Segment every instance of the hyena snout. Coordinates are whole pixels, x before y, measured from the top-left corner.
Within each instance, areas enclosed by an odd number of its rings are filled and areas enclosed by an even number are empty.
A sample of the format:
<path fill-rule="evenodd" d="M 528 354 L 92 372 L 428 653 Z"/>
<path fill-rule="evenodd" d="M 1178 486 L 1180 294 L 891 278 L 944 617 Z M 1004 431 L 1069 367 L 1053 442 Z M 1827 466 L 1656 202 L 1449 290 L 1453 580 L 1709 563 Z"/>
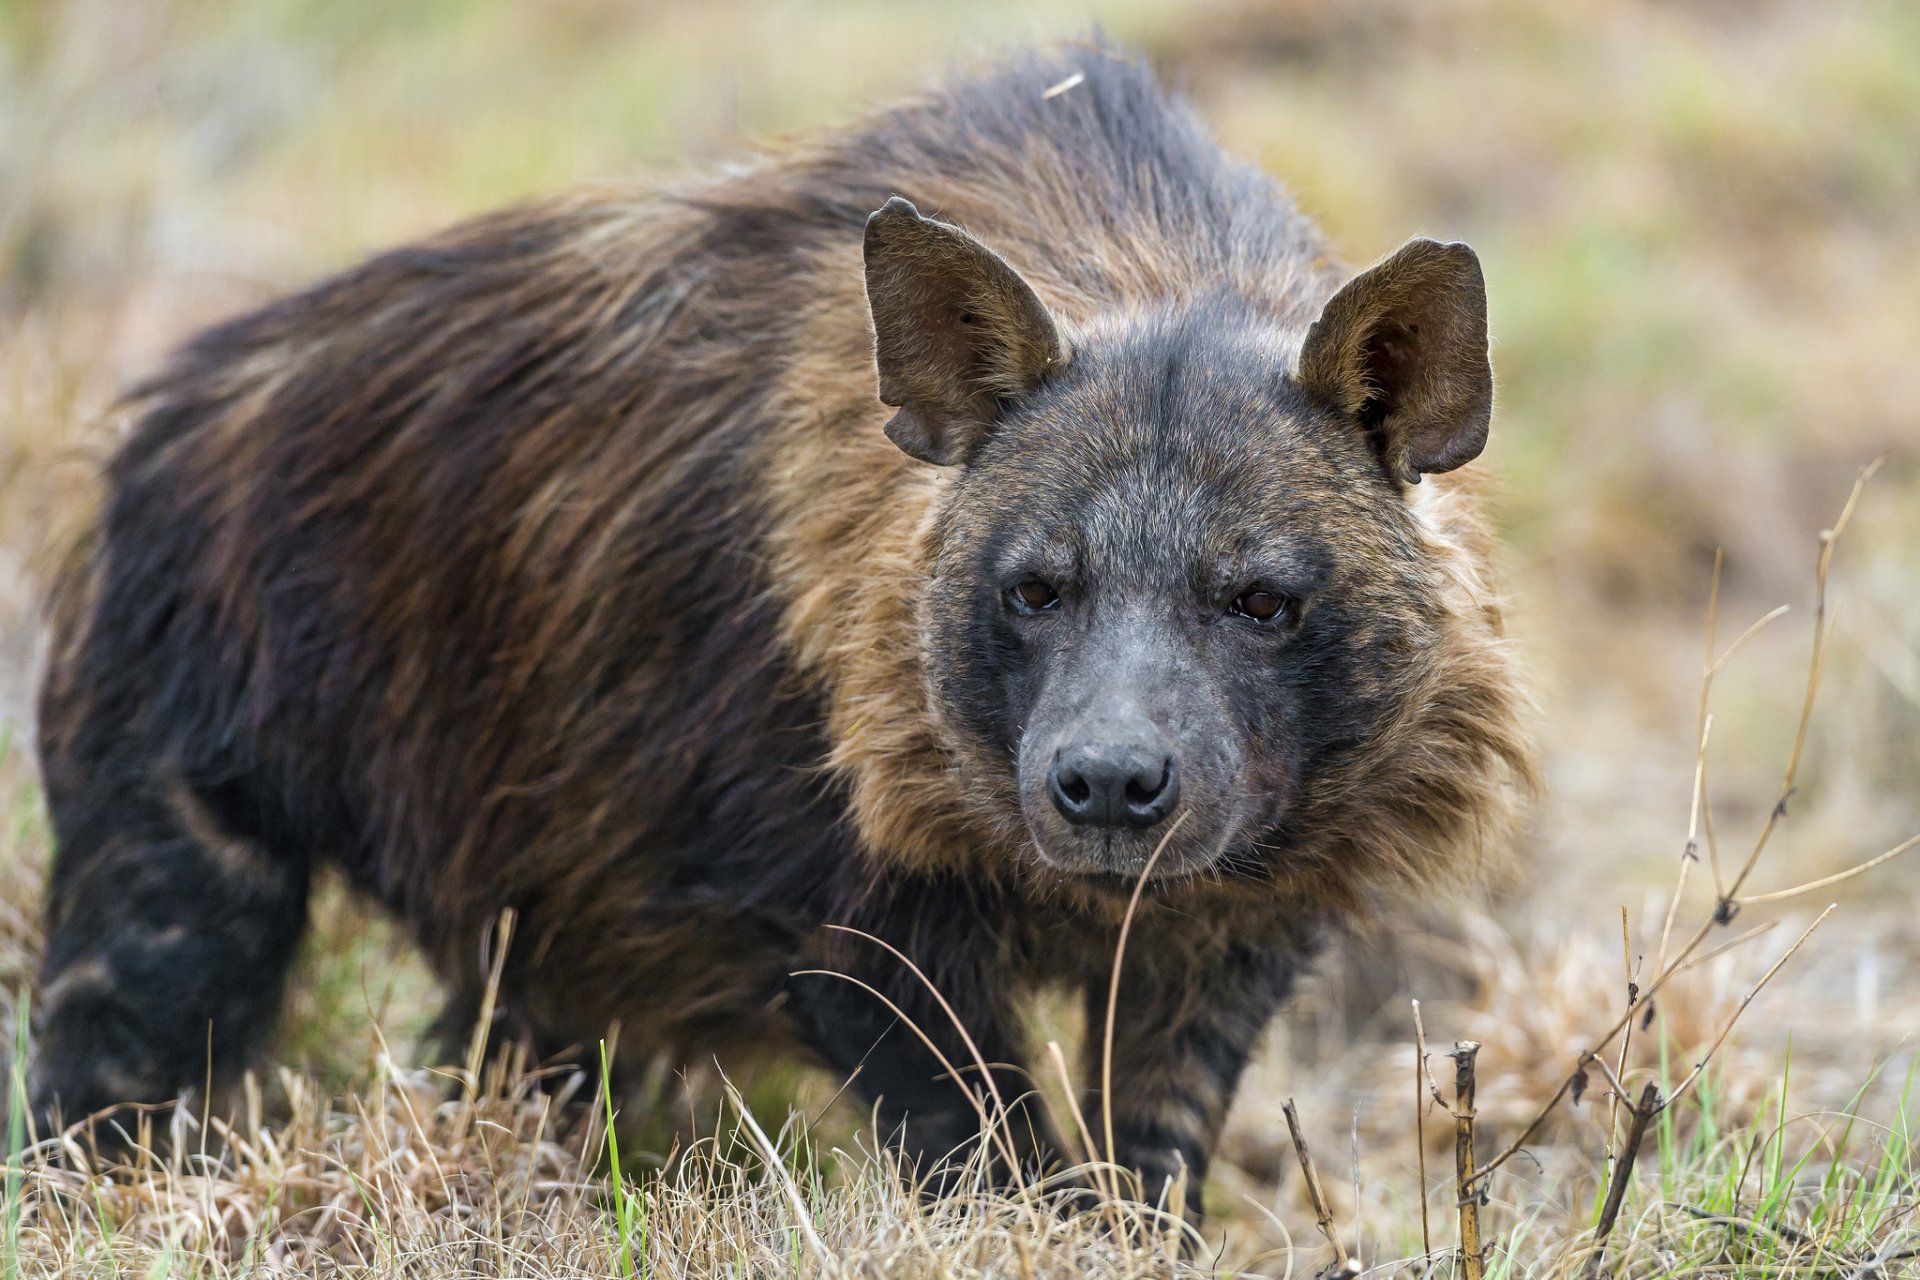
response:
<path fill-rule="evenodd" d="M 1048 716 L 1044 704 L 1021 747 L 1019 769 L 1023 811 L 1038 859 L 1055 870 L 1099 876 L 1139 876 L 1151 865 L 1157 878 L 1179 878 L 1213 866 L 1241 833 L 1248 807 L 1240 789 L 1247 765 L 1244 743 L 1202 679 L 1162 680 L 1129 673 L 1086 696 L 1061 699 L 1060 715 Z"/>
<path fill-rule="evenodd" d="M 1154 739 L 1112 740 L 1110 735 L 1063 746 L 1057 753 L 1048 778 L 1049 796 L 1056 811 L 1072 825 L 1111 829 L 1128 828 L 1143 830 L 1158 826 L 1179 804 L 1180 784 L 1177 758 Z"/>

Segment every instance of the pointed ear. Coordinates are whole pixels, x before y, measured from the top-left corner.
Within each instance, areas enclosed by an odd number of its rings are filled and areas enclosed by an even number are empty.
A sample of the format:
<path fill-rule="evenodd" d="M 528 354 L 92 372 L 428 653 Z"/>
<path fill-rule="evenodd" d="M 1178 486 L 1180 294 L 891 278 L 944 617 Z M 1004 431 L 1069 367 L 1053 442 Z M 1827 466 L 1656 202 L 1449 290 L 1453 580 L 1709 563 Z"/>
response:
<path fill-rule="evenodd" d="M 1294 380 L 1311 395 L 1358 421 L 1374 440 L 1388 471 L 1408 484 L 1418 483 L 1422 473 L 1451 471 L 1478 456 L 1486 443 L 1492 404 L 1485 287 L 1477 256 L 1467 245 L 1414 238 L 1389 257 L 1350 280 L 1329 301 L 1305 337 Z"/>
<path fill-rule="evenodd" d="M 943 466 L 963 460 L 994 425 L 1002 401 L 1027 391 L 1068 360 L 1067 348 L 1046 308 L 1028 285 L 1005 261 L 957 227 L 922 217 L 911 202 L 896 196 L 868 218 L 864 236 L 865 284 L 873 321 L 880 399 L 900 410 L 886 426 L 887 436 L 912 457 Z"/>

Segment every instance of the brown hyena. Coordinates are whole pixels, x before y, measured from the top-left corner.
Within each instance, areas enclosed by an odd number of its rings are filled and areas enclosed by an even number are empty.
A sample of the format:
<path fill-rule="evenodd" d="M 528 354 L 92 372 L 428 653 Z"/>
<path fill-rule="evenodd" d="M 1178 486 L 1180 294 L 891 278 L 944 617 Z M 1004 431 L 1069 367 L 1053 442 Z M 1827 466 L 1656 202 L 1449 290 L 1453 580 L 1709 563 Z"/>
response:
<path fill-rule="evenodd" d="M 507 906 L 520 920 L 501 990 L 514 1024 L 542 1045 L 592 1042 L 613 1021 L 665 1063 L 790 1042 L 854 1081 L 911 1154 L 939 1158 L 978 1131 L 973 1103 L 882 996 L 959 1064 L 972 1059 L 922 983 L 883 947 L 827 927 L 845 924 L 897 945 L 952 1002 L 1009 1098 L 1023 1094 L 1018 999 L 1049 984 L 1091 993 L 1097 1026 L 1126 898 L 1146 879 L 1121 982 L 1111 1091 L 1120 1154 L 1155 1197 L 1183 1165 L 1196 1189 L 1248 1054 L 1319 934 L 1385 887 L 1459 875 L 1502 839 L 1531 766 L 1472 487 L 1448 474 L 1482 451 L 1492 403 L 1483 276 L 1468 247 L 1420 239 L 1353 276 L 1268 178 L 1226 157 L 1140 67 L 1099 47 L 1022 57 L 797 148 L 674 190 L 594 192 L 485 217 L 203 333 L 135 394 L 139 421 L 112 461 L 99 528 L 59 585 L 39 744 L 57 837 L 34 1076 L 37 1106 L 73 1117 L 122 1100 L 159 1101 L 241 1065 L 271 1024 L 315 869 L 330 863 L 405 922 L 466 1008 L 486 930 Z"/>

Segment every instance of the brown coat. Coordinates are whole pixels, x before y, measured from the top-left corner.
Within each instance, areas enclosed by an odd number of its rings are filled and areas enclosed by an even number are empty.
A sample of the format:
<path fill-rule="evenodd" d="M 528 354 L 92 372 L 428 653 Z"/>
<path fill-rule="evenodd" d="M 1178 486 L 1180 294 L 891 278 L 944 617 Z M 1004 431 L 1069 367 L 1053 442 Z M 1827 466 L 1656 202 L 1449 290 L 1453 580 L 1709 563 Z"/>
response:
<path fill-rule="evenodd" d="M 893 940 L 953 997 L 989 1058 L 1017 1063 L 1015 997 L 1035 981 L 1103 988 L 1117 921 L 1147 845 L 1065 828 L 1028 777 L 1049 690 L 1102 669 L 1089 639 L 1015 618 L 985 568 L 1017 511 L 1023 538 L 1051 520 L 1084 576 L 1033 597 L 1069 611 L 1130 583 L 1181 581 L 1257 542 L 1297 548 L 1298 589 L 1255 583 L 1194 635 L 1166 689 L 1212 691 L 1173 718 L 1229 745 L 1187 763 L 1187 811 L 1135 930 L 1116 1057 L 1122 1138 L 1151 1195 L 1180 1160 L 1201 1171 L 1246 1054 L 1319 928 L 1381 887 L 1460 878 L 1501 846 L 1532 768 L 1473 485 L 1446 472 L 1479 451 L 1488 412 L 1483 297 L 1470 251 L 1421 242 L 1335 296 L 1348 274 L 1269 180 L 1225 158 L 1142 69 L 1103 48 L 1027 56 L 798 147 L 668 191 L 596 191 L 503 212 L 387 255 L 198 337 L 136 395 L 141 420 L 113 463 L 100 528 L 59 589 L 40 743 L 58 839 L 36 1082 L 43 1107 L 169 1097 L 204 1075 L 209 1020 L 219 1070 L 239 1064 L 269 1023 L 314 866 L 330 861 L 407 922 L 461 1000 L 475 991 L 481 942 L 502 906 L 520 915 L 504 993 L 512 1024 L 548 1045 L 592 1041 L 617 1017 L 631 1043 L 679 1062 L 778 1032 L 859 1079 L 918 1151 L 937 1156 L 971 1130 L 973 1112 L 875 1000 L 849 983 L 786 976 L 820 964 L 853 971 L 954 1047 L 924 989 L 879 948 L 822 930 L 842 922 Z M 1291 610 L 1258 633 L 1238 603 L 1263 592 Z"/>

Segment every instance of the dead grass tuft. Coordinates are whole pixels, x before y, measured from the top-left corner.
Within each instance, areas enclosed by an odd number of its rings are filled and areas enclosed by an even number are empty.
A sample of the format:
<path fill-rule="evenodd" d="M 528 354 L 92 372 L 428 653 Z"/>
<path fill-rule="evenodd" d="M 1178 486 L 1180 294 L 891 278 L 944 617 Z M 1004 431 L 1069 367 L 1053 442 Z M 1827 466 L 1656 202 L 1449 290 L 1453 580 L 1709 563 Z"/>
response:
<path fill-rule="evenodd" d="M 910 1176 L 868 1139 L 820 1148 L 798 1114 L 769 1134 L 732 1093 L 712 1135 L 677 1156 L 665 1171 L 609 1182 L 604 1128 L 579 1123 L 557 1130 L 553 1103 L 535 1076 L 496 1068 L 477 1098 L 449 1097 L 444 1075 L 400 1069 L 385 1059 L 354 1095 L 328 1100 L 302 1076 L 283 1076 L 290 1114 L 269 1124 L 254 1113 L 205 1125 L 181 1113 L 157 1156 L 150 1126 L 125 1116 L 139 1148 L 131 1158 L 107 1163 L 77 1139 L 44 1141 L 25 1152 L 17 1258 L 20 1276 L 69 1276 L 82 1269 L 205 1276 L 273 1275 L 736 1276 L 962 1277 L 1186 1274 L 1178 1224 L 1133 1206 L 1063 1213 L 1056 1203 L 1066 1190 L 1041 1187 L 1024 1196 L 997 1196 L 976 1184 L 924 1208 Z"/>

